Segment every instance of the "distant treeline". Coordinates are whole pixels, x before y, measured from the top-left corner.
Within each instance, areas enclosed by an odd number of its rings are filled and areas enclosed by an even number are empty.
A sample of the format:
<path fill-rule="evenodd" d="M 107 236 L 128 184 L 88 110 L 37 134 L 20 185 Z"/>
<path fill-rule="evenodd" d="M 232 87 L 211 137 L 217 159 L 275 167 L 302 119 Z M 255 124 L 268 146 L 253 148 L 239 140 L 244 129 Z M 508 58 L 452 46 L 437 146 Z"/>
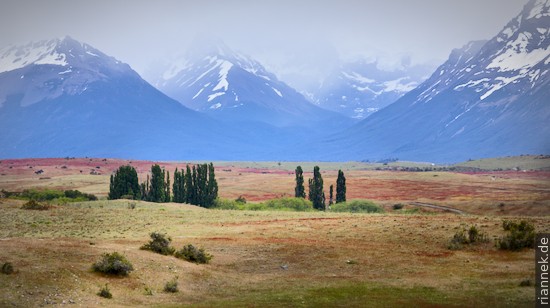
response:
<path fill-rule="evenodd" d="M 180 171 L 176 168 L 173 177 L 173 184 L 170 183 L 170 173 L 156 164 L 151 167 L 151 176 L 147 175 L 146 182 L 139 184 L 136 170 L 131 166 L 122 166 L 111 176 L 110 180 L 109 199 L 132 199 L 149 201 L 154 202 L 170 202 L 187 203 L 205 207 L 212 207 L 218 195 L 218 187 L 216 179 L 214 166 L 211 162 L 210 164 L 199 164 L 191 167 L 188 165 Z"/>

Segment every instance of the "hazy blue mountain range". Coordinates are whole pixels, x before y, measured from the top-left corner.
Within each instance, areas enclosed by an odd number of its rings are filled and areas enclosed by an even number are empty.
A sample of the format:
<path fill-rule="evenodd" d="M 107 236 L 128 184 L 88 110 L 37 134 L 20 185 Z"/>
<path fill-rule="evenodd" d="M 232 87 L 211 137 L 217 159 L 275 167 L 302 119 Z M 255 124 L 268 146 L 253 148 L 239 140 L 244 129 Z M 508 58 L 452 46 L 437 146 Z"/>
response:
<path fill-rule="evenodd" d="M 162 160 L 377 160 L 389 158 L 441 162 L 448 162 L 491 156 L 550 153 L 550 89 L 548 72 L 550 67 L 550 0 L 531 0 L 520 14 L 506 25 L 495 37 L 487 41 L 475 41 L 451 52 L 449 59 L 419 85 L 422 73 L 412 70 L 385 72 L 368 63 L 361 62 L 346 64 L 327 80 L 317 95 L 316 104 L 310 102 L 253 59 L 234 52 L 220 42 L 196 44 L 182 59 L 173 62 L 153 87 L 128 66 L 92 47 L 68 37 L 0 49 L 0 158 L 77 156 L 116 157 Z M 359 122 L 355 119 L 368 116 L 368 108 L 381 109 Z"/>
<path fill-rule="evenodd" d="M 394 102 L 406 93 L 417 87 L 423 81 L 428 78 L 433 69 L 427 65 L 411 65 L 404 63 L 400 68 L 392 70 L 386 70 L 379 68 L 377 62 L 368 62 L 362 60 L 344 63 L 324 80 L 318 89 L 311 92 L 309 96 L 314 103 L 323 108 L 338 112 L 355 119 L 363 119 Z"/>
<path fill-rule="evenodd" d="M 261 64 L 247 56 L 233 51 L 221 41 L 204 39 L 195 41 L 193 48 L 187 51 L 185 56 L 176 60 L 162 75 L 155 84 L 157 88 L 191 109 L 205 113 L 217 119 L 233 122 L 260 122 L 279 127 L 289 127 L 293 126 L 313 128 L 317 130 L 334 129 L 351 124 L 349 120 L 337 113 L 320 108 L 310 103 L 297 91 L 278 79 L 275 75 L 265 69 Z"/>
<path fill-rule="evenodd" d="M 326 139 L 320 144 L 331 156 L 320 155 L 317 159 L 332 157 L 342 159 L 378 159 L 392 157 L 409 160 L 458 161 L 472 158 L 550 152 L 550 79 L 549 75 L 550 63 L 550 1 L 532 0 L 526 5 L 521 13 L 511 21 L 492 40 L 471 42 L 462 48 L 454 50 L 446 61 L 434 72 L 430 78 L 395 102 L 349 129 Z"/>
<path fill-rule="evenodd" d="M 156 159 L 201 158 L 237 159 L 243 157 L 254 158 L 265 150 L 265 137 L 258 138 L 258 134 L 236 126 L 230 127 L 203 114 L 189 109 L 162 93 L 146 82 L 128 66 L 90 46 L 68 37 L 57 39 L 33 43 L 25 46 L 5 48 L 0 51 L 0 144 L 0 157 L 47 157 L 82 156 L 148 158 Z M 270 141 L 278 141 L 278 133 L 263 127 L 262 133 L 270 135 Z"/>

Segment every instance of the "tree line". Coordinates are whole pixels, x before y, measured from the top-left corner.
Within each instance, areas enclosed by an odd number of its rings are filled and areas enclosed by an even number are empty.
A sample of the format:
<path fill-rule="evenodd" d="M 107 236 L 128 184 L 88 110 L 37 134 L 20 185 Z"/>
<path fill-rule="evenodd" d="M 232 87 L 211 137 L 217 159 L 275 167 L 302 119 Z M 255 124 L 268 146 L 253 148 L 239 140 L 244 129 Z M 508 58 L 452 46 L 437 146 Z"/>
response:
<path fill-rule="evenodd" d="M 170 202 L 187 203 L 204 207 L 212 207 L 218 195 L 218 185 L 215 176 L 215 170 L 213 164 L 200 164 L 190 167 L 188 164 L 185 171 L 182 167 L 180 171 L 176 168 L 173 175 L 173 183 L 171 186 L 170 177 L 170 173 L 156 164 L 151 167 L 151 176 L 147 175 L 147 180 L 139 185 L 137 173 L 134 167 L 130 166 L 121 166 L 110 178 L 109 199 L 133 199 L 154 202 Z"/>
<path fill-rule="evenodd" d="M 308 180 L 308 188 L 309 186 L 308 198 L 312 203 L 314 208 L 321 210 L 326 210 L 326 199 L 323 184 L 323 179 L 318 166 L 315 166 L 313 172 L 313 178 Z M 336 203 L 345 202 L 346 200 L 346 180 L 343 171 L 339 169 L 336 184 Z M 304 184 L 303 170 L 300 165 L 296 167 L 295 174 L 296 178 L 295 179 L 296 184 L 295 189 L 295 198 L 305 198 L 306 194 Z M 334 189 L 333 185 L 330 185 L 329 192 L 329 206 L 334 203 L 333 195 Z"/>

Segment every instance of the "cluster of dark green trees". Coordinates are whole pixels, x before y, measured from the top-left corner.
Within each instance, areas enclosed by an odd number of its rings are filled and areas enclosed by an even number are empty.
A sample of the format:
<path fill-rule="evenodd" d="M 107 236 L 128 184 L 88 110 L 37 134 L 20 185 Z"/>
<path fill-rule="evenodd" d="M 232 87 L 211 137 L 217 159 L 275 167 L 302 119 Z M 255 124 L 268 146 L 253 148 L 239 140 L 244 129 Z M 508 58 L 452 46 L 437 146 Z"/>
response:
<path fill-rule="evenodd" d="M 188 164 L 185 171 L 176 169 L 174 173 L 174 182 L 172 186 L 170 185 L 170 173 L 156 164 L 151 167 L 151 177 L 147 176 L 146 182 L 139 184 L 136 170 L 131 166 L 122 166 L 111 176 L 110 181 L 109 199 L 132 199 L 149 201 L 154 202 L 170 202 L 187 203 L 197 205 L 204 207 L 211 207 L 218 195 L 218 187 L 215 175 L 214 165 L 212 163 L 195 165 L 191 168 Z M 172 187 L 173 197 L 171 192 Z"/>
<path fill-rule="evenodd" d="M 313 172 L 313 178 L 308 180 L 309 191 L 308 196 L 309 199 L 312 203 L 314 208 L 321 210 L 326 210 L 326 200 L 323 185 L 323 179 L 318 166 L 315 166 Z M 346 200 L 346 180 L 343 172 L 339 169 L 336 184 L 336 203 L 345 202 Z M 303 170 L 299 165 L 295 171 L 296 178 L 295 197 L 300 198 L 305 198 L 306 194 L 304 185 Z M 329 194 L 329 205 L 333 204 L 333 185 L 330 185 Z"/>
<path fill-rule="evenodd" d="M 213 165 L 211 162 L 209 165 L 205 164 L 193 166 L 191 169 L 188 164 L 185 170 L 178 171 L 177 167 L 174 173 L 173 196 L 173 202 L 186 203 L 203 206 L 204 207 L 210 207 L 214 205 L 214 202 L 218 195 L 218 186 L 215 177 L 215 170 Z"/>

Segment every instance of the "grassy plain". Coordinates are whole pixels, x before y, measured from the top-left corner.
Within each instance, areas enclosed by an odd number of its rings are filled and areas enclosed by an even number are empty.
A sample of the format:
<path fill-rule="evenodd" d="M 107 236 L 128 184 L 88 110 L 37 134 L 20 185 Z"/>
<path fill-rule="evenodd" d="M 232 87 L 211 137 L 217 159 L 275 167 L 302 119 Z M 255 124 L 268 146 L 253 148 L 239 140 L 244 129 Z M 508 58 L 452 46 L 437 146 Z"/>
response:
<path fill-rule="evenodd" d="M 503 235 L 502 219 L 527 219 L 535 224 L 537 232 L 550 232 L 550 191 L 549 174 L 544 171 L 487 171 L 476 173 L 380 171 L 365 167 L 360 163 L 320 163 L 326 185 L 335 182 L 338 167 L 344 169 L 348 182 L 348 199 L 366 198 L 385 206 L 386 214 L 359 214 L 316 212 L 224 211 L 171 203 L 159 204 L 137 201 L 133 210 L 125 200 L 73 203 L 58 205 L 47 211 L 21 210 L 22 200 L 0 199 L 0 263 L 11 262 L 17 272 L 11 275 L 0 275 L 0 307 L 26 307 L 69 304 L 84 306 L 131 306 L 266 307 L 463 306 L 532 306 L 534 302 L 534 287 L 519 287 L 521 281 L 534 278 L 534 251 L 507 252 L 495 249 L 492 240 Z M 4 160 L 0 165 L 0 188 L 11 190 L 42 187 L 46 188 L 75 189 L 105 197 L 110 173 L 128 161 L 93 159 L 48 160 Z M 252 202 L 292 194 L 295 163 L 216 163 L 221 197 L 235 198 L 241 195 Z M 171 235 L 176 249 L 189 243 L 203 248 L 215 257 L 209 265 L 199 265 L 138 249 L 155 230 Z M 116 278 L 91 272 L 91 266 L 104 252 L 121 252 L 133 263 L 135 270 L 128 277 Z M 475 224 L 491 238 L 491 242 L 456 251 L 447 249 L 447 243 L 458 229 Z M 448 206 L 465 210 L 470 215 L 457 215 L 429 209 L 412 214 L 392 210 L 392 204 L 402 203 L 410 210 L 414 201 Z M 180 292 L 174 294 L 162 292 L 165 283 L 175 277 L 179 280 Z M 134 162 L 143 180 L 152 162 Z M 107 283 L 114 299 L 105 299 L 95 295 Z M 161 163 L 170 171 L 185 163 Z M 307 172 L 313 167 L 302 164 Z"/>

